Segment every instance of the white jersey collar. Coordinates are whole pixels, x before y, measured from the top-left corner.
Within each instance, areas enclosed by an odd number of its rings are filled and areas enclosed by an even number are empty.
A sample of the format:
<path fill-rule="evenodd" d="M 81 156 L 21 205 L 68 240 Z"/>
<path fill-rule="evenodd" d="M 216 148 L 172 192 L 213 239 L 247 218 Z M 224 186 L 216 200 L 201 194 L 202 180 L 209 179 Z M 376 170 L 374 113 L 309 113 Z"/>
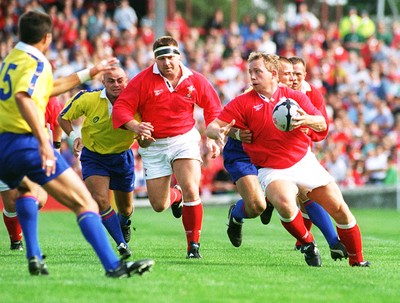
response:
<path fill-rule="evenodd" d="M 106 99 L 107 101 L 108 109 L 108 113 L 110 117 L 112 113 L 113 106 L 111 102 L 108 98 L 106 94 L 106 90 L 107 89 L 103 88 L 100 93 L 100 98 L 102 99 Z"/>
<path fill-rule="evenodd" d="M 310 84 L 308 82 L 304 81 L 303 80 L 301 88 L 301 92 L 305 93 L 312 90 Z"/>
<path fill-rule="evenodd" d="M 50 63 L 43 53 L 36 48 L 26 43 L 20 41 L 16 44 L 15 49 L 17 49 L 23 51 L 32 55 L 38 58 L 42 61 Z"/>
<path fill-rule="evenodd" d="M 180 62 L 180 67 L 182 71 L 182 75 L 180 79 L 179 80 L 178 85 L 185 79 L 194 74 L 193 73 L 191 70 L 181 63 Z M 170 81 L 162 75 L 156 63 L 154 63 L 153 68 L 153 72 L 154 74 L 158 74 L 164 79 L 167 84 L 168 88 L 173 90 L 172 85 L 170 85 Z"/>
<path fill-rule="evenodd" d="M 269 102 L 273 100 L 274 99 L 270 99 L 262 94 L 261 94 L 257 92 L 257 93 L 261 99 L 265 102 Z"/>

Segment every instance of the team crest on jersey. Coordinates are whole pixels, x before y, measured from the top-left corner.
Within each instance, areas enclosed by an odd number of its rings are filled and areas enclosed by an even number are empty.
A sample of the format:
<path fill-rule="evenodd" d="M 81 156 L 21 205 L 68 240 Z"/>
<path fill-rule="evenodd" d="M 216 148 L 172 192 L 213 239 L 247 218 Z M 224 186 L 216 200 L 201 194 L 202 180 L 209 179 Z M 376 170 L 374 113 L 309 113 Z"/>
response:
<path fill-rule="evenodd" d="M 262 104 L 258 104 L 260 105 L 255 105 L 253 108 L 256 110 L 254 111 L 258 111 L 265 105 Z"/>
<path fill-rule="evenodd" d="M 163 89 L 157 89 L 159 90 L 154 90 L 154 94 L 155 96 L 159 96 L 163 91 Z"/>
<path fill-rule="evenodd" d="M 99 116 L 95 116 L 92 120 L 93 123 L 97 123 L 100 119 L 100 117 Z"/>
<path fill-rule="evenodd" d="M 195 90 L 195 87 L 192 85 L 187 88 L 188 90 L 188 92 L 186 96 L 186 97 L 191 99 L 192 98 L 192 94 Z"/>

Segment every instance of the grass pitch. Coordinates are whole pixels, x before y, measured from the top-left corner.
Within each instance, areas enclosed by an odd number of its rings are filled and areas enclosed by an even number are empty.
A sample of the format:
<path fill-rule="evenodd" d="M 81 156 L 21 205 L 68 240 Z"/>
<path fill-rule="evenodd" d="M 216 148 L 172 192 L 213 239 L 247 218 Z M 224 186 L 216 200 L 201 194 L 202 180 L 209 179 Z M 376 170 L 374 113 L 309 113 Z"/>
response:
<path fill-rule="evenodd" d="M 330 259 L 329 248 L 318 229 L 313 229 L 323 260 L 322 268 L 312 268 L 307 266 L 302 255 L 293 249 L 295 241 L 282 227 L 275 213 L 269 226 L 262 225 L 259 219 L 247 220 L 243 228 L 244 238 L 241 248 L 232 247 L 227 237 L 226 230 L 228 206 L 205 206 L 205 212 L 201 244 L 202 260 L 189 260 L 185 258 L 186 242 L 181 221 L 174 218 L 169 210 L 160 214 L 148 208 L 137 208 L 133 219 L 135 228 L 130 245 L 133 251 L 133 259 L 152 258 L 157 262 L 151 273 L 122 280 L 106 279 L 104 271 L 93 251 L 80 233 L 73 214 L 68 212 L 40 212 L 40 242 L 50 273 L 49 277 L 33 277 L 28 274 L 25 252 L 11 252 L 4 224 L 0 224 L 0 302 L 22 302 L 35 303 L 60 302 L 96 303 L 107 302 L 164 302 L 184 303 L 211 302 L 297 302 L 398 303 L 400 294 L 400 211 L 380 209 L 353 209 L 361 229 L 363 236 L 365 258 L 373 264 L 371 268 L 351 268 L 347 261 L 335 262 Z"/>

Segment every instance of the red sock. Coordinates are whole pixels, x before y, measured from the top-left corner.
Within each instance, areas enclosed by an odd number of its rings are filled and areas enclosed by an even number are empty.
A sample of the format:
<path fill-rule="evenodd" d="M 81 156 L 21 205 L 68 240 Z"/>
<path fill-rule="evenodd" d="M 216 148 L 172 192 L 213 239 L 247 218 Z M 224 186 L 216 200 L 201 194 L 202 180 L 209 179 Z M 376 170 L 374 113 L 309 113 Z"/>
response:
<path fill-rule="evenodd" d="M 170 188 L 170 205 L 176 202 L 178 202 L 182 200 L 182 194 L 178 189 L 174 188 Z"/>
<path fill-rule="evenodd" d="M 281 220 L 282 225 L 283 225 L 288 232 L 293 236 L 302 244 L 304 244 L 309 243 L 314 241 L 314 238 L 311 232 L 308 231 L 304 224 L 304 222 L 300 211 L 299 210 L 295 218 L 290 222 L 285 222 Z"/>
<path fill-rule="evenodd" d="M 312 227 L 312 221 L 308 218 L 303 217 L 303 220 L 304 224 L 308 231 L 310 231 Z"/>
<path fill-rule="evenodd" d="M 188 247 L 188 251 L 190 248 L 190 242 L 192 241 L 198 243 L 200 242 L 200 237 L 202 225 L 203 217 L 203 206 L 200 199 L 193 202 L 189 202 L 185 201 L 182 210 L 182 220 L 184 228 L 186 233 Z M 190 203 L 195 203 L 195 205 L 190 205 Z"/>
<path fill-rule="evenodd" d="M 8 231 L 8 232 L 10 239 L 11 242 L 20 241 L 22 240 L 22 231 L 17 215 L 11 217 L 7 216 L 3 213 L 3 216 L 4 222 Z"/>
<path fill-rule="evenodd" d="M 303 221 L 305 226 L 308 231 L 310 231 L 312 226 L 312 222 L 309 218 L 305 218 L 303 215 Z M 296 244 L 295 245 L 296 247 L 301 246 L 302 243 L 298 240 L 296 240 Z"/>
<path fill-rule="evenodd" d="M 349 257 L 349 264 L 352 265 L 356 263 L 364 261 L 363 257 L 361 233 L 357 224 L 355 226 L 348 229 L 345 229 L 337 227 L 338 235 L 341 241 L 345 246 L 347 250 Z"/>

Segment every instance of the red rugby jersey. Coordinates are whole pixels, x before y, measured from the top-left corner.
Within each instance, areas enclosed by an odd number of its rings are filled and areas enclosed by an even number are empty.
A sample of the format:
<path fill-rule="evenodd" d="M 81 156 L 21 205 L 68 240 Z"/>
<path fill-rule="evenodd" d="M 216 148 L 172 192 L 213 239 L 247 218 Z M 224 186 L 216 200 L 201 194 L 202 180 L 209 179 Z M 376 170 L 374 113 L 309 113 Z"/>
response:
<path fill-rule="evenodd" d="M 118 128 L 122 126 L 133 119 L 135 113 L 140 112 L 143 122 L 149 122 L 154 126 L 153 138 L 164 138 L 184 134 L 193 128 L 196 122 L 194 115 L 195 104 L 202 108 L 205 121 L 207 125 L 217 117 L 222 109 L 221 103 L 215 90 L 206 78 L 199 73 L 190 70 L 181 64 L 181 68 L 183 74 L 179 84 L 173 89 L 169 81 L 160 75 L 156 63 L 141 72 L 129 82 L 127 86 L 120 95 L 113 106 L 113 122 L 114 128 Z"/>
<path fill-rule="evenodd" d="M 234 118 L 236 122 L 235 126 L 242 129 L 250 129 L 253 133 L 253 142 L 250 144 L 243 143 L 244 149 L 256 166 L 280 169 L 289 168 L 304 157 L 311 143 L 311 138 L 298 128 L 288 132 L 284 132 L 277 129 L 273 123 L 272 118 L 272 113 L 275 105 L 282 98 L 293 98 L 309 115 L 321 115 L 320 111 L 314 107 L 309 98 L 304 94 L 298 91 L 295 91 L 285 86 L 279 86 L 273 96 L 269 99 L 252 90 L 235 98 L 225 106 L 219 117 L 220 120 L 230 123 Z M 319 133 L 326 136 L 327 131 Z"/>
<path fill-rule="evenodd" d="M 305 81 L 303 81 L 302 89 L 301 91 L 307 95 L 315 107 L 321 112 L 325 119 L 328 127 L 330 123 L 328 115 L 326 110 L 326 106 L 324 98 L 320 91 L 317 88 Z M 326 133 L 319 133 L 311 129 L 309 129 L 309 131 L 308 135 L 311 137 L 312 141 L 317 142 L 322 140 L 326 138 Z"/>

